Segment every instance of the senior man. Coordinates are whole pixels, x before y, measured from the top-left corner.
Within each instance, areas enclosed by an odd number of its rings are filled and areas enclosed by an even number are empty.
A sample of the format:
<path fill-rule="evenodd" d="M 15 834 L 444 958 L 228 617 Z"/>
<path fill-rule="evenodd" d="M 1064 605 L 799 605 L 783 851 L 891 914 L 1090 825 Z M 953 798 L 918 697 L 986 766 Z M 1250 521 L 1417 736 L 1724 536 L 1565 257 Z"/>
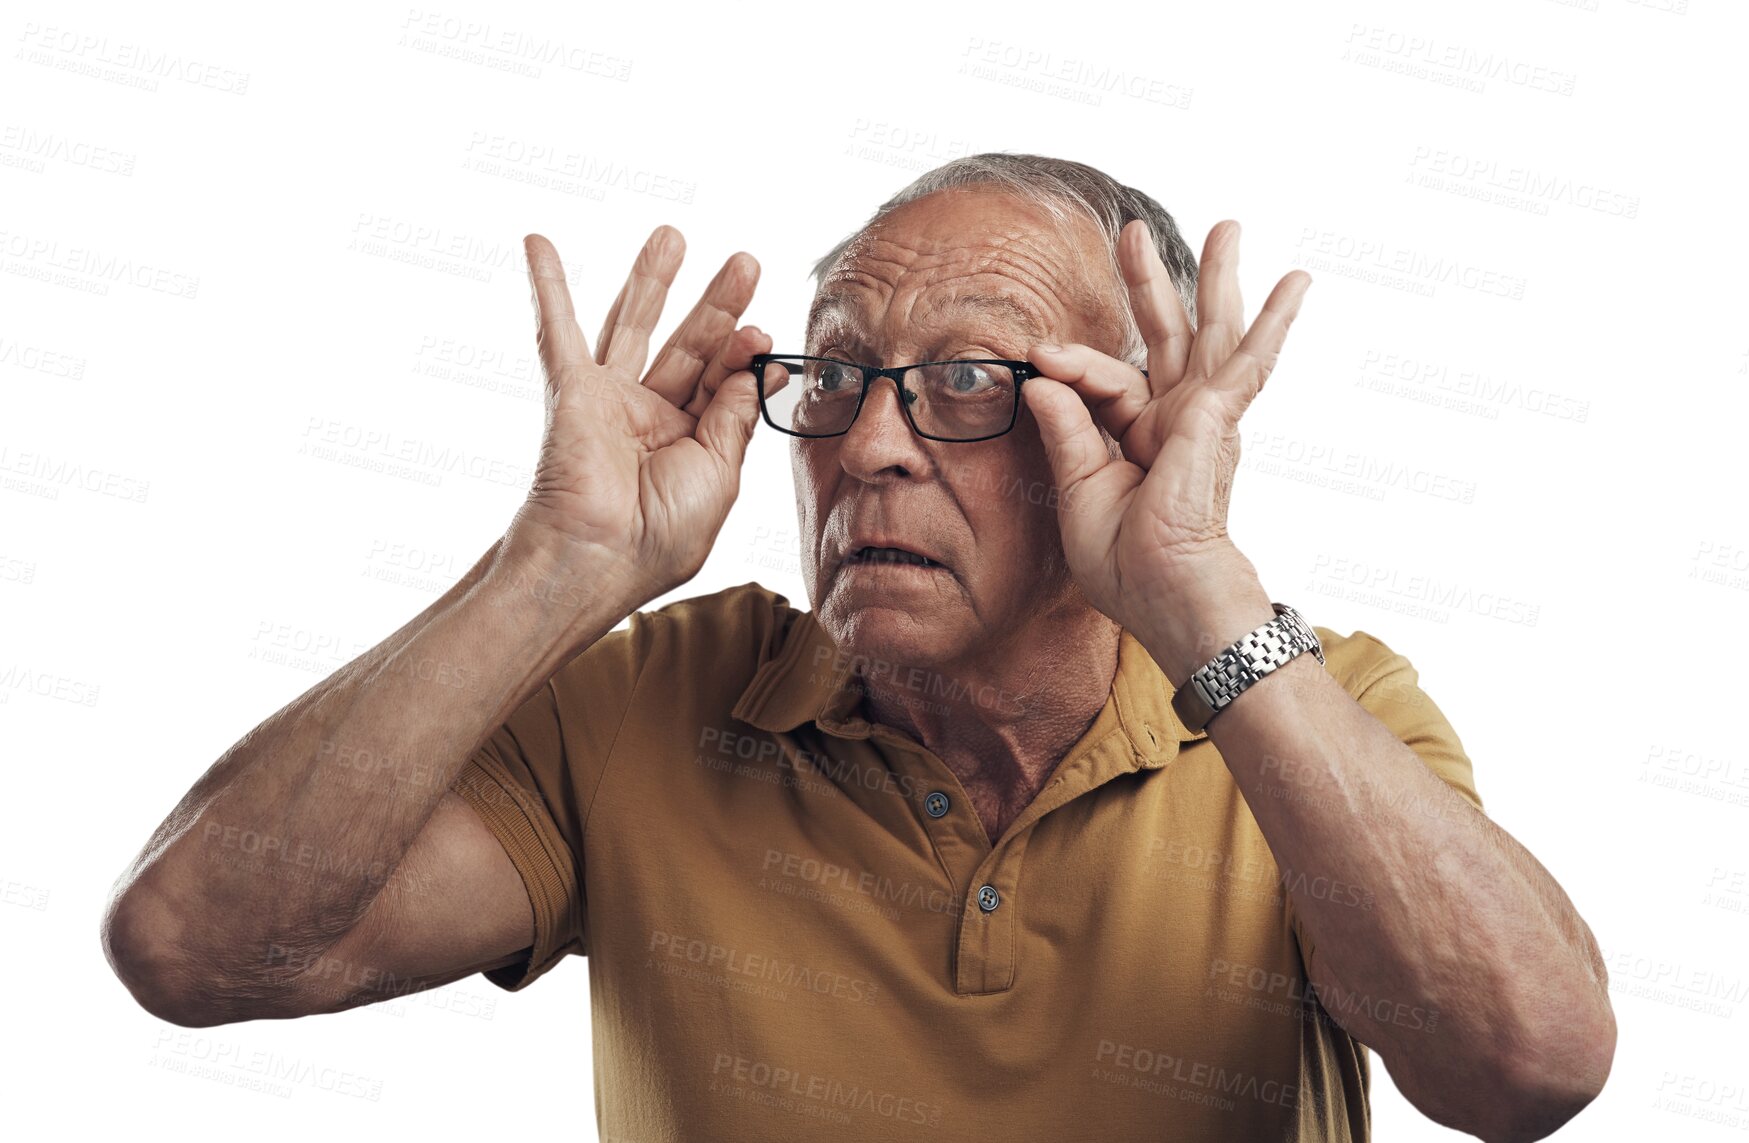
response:
<path fill-rule="evenodd" d="M 1370 1137 L 1368 1048 L 1424 1114 L 1488 1140 L 1540 1139 L 1581 1110 L 1605 1082 L 1616 1037 L 1602 963 L 1588 929 L 1549 872 L 1482 813 L 1468 757 L 1407 659 L 1364 631 L 1342 636 L 1273 601 L 1226 530 L 1240 416 L 1266 382 L 1310 277 L 1288 273 L 1246 330 L 1237 283 L 1237 224 L 1212 228 L 1199 267 L 1159 203 L 1086 165 L 1032 155 L 986 154 L 949 162 L 906 188 L 820 263 L 804 353 L 773 354 L 769 336 L 739 322 L 758 276 L 751 256 L 733 255 L 645 373 L 650 338 L 683 253 L 679 232 L 663 225 L 646 243 L 592 350 L 576 323 L 556 251 L 539 235 L 527 241 L 549 403 L 535 485 L 505 535 L 432 607 L 238 741 L 194 786 L 119 881 L 103 931 L 114 969 L 148 1010 L 188 1027 L 343 1010 L 478 973 L 518 991 L 573 953 L 589 959 L 597 1119 L 603 1139 L 1358 1140 Z M 744 452 L 761 415 L 791 446 L 809 612 L 754 583 L 641 611 L 698 572 L 734 499 Z"/>

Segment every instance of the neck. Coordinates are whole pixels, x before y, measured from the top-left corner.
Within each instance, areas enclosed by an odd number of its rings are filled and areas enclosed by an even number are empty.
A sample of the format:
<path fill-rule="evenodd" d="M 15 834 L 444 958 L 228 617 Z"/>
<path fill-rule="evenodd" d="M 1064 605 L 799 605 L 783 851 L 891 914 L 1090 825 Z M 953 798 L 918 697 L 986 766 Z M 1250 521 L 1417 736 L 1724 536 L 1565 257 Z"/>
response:
<path fill-rule="evenodd" d="M 872 721 L 901 729 L 943 760 L 973 795 L 1026 805 L 1107 702 L 1116 671 L 1120 629 L 1113 620 L 1082 602 L 1076 606 L 1041 614 L 1032 622 L 956 661 L 932 664 L 917 673 L 921 678 L 942 680 L 939 686 L 909 688 L 887 679 L 864 681 L 865 702 Z"/>

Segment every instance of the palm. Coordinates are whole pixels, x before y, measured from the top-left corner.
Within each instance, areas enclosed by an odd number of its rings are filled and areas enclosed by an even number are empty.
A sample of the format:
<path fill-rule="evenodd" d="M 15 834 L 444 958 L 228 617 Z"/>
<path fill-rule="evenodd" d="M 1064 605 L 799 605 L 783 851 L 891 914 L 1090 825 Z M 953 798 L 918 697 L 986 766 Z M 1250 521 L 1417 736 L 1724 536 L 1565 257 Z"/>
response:
<path fill-rule="evenodd" d="M 647 243 L 606 320 L 593 356 L 576 324 L 558 255 L 543 237 L 530 235 L 527 245 L 536 303 L 540 353 L 547 380 L 547 426 L 533 485 L 519 517 L 518 526 L 611 559 L 650 598 L 691 577 L 700 568 L 738 492 L 739 466 L 758 411 L 746 370 L 749 354 L 769 349 L 769 339 L 757 330 L 732 328 L 751 296 L 758 265 L 744 253 L 732 257 L 641 379 L 650 335 L 684 251 L 677 231 L 660 226 Z"/>
<path fill-rule="evenodd" d="M 1147 374 L 1088 347 L 1076 345 L 1038 359 L 1051 381 L 1026 387 L 1064 497 L 1059 515 L 1069 567 L 1095 606 L 1116 618 L 1161 606 L 1165 596 L 1199 562 L 1222 557 L 1232 544 L 1227 532 L 1228 505 L 1239 453 L 1238 419 L 1268 378 L 1309 279 L 1302 271 L 1285 276 L 1244 338 L 1236 275 L 1236 227 L 1212 231 L 1204 254 L 1198 300 L 1202 326 L 1193 332 L 1142 223 L 1130 223 L 1120 241 L 1119 260 L 1148 353 Z M 1094 424 L 1094 417 L 1120 444 L 1121 456 L 1112 458 Z"/>
<path fill-rule="evenodd" d="M 663 546 L 677 522 L 708 518 L 721 501 L 725 487 L 713 457 L 693 440 L 697 420 L 637 383 L 599 371 L 570 370 L 561 375 L 531 499 L 558 528 L 577 541 L 626 554 L 642 566 L 676 562 L 676 552 Z"/>
<path fill-rule="evenodd" d="M 1168 591 L 1179 560 L 1189 559 L 1218 545 L 1225 538 L 1224 515 L 1210 512 L 1211 490 L 1222 486 L 1221 470 L 1237 457 L 1237 434 L 1225 438 L 1221 415 L 1209 412 L 1206 398 L 1196 399 L 1192 388 L 1182 387 L 1154 401 L 1120 441 L 1125 457 L 1154 455 L 1149 468 L 1125 458 L 1114 459 L 1083 481 L 1061 514 L 1065 553 L 1072 573 L 1102 611 L 1157 604 Z M 1221 442 L 1212 453 L 1206 442 L 1211 439 Z"/>

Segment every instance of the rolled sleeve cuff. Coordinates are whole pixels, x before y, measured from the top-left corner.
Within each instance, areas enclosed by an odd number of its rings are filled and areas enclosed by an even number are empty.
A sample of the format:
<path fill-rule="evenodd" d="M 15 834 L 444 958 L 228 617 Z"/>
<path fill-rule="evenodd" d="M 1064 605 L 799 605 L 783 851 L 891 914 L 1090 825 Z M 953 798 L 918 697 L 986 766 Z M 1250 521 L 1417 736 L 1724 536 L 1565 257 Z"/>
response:
<path fill-rule="evenodd" d="M 508 991 L 519 991 L 551 969 L 567 955 L 584 953 L 581 895 L 570 854 L 548 812 L 487 753 L 482 751 L 470 759 L 450 788 L 471 805 L 501 843 L 523 880 L 533 910 L 535 935 L 529 957 L 517 963 L 482 972 L 490 982 Z"/>

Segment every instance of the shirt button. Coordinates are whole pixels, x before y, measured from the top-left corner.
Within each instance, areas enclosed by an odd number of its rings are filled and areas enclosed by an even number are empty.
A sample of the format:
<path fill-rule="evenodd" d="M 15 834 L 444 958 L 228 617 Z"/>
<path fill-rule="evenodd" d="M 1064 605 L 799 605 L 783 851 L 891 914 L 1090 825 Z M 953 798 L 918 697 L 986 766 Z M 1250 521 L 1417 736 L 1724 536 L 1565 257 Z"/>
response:
<path fill-rule="evenodd" d="M 999 906 L 1000 898 L 997 890 L 992 884 L 985 884 L 978 889 L 977 902 L 981 910 L 987 913 L 992 912 Z"/>
<path fill-rule="evenodd" d="M 927 795 L 924 805 L 926 811 L 931 817 L 938 818 L 942 817 L 948 812 L 950 803 L 948 797 L 940 791 L 934 791 Z"/>

